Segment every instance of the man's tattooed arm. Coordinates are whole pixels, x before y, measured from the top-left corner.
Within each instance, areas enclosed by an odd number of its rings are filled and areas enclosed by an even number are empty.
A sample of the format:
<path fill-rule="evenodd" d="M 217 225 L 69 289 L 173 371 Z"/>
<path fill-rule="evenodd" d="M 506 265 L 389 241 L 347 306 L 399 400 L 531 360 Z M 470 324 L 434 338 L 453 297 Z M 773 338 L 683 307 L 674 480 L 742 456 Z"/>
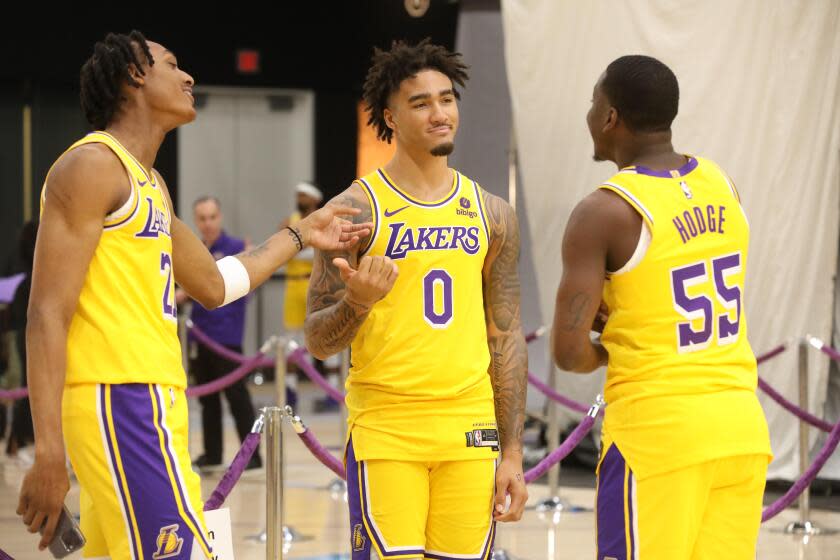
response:
<path fill-rule="evenodd" d="M 558 366 L 566 371 L 584 373 L 592 371 L 607 363 L 608 357 L 605 347 L 589 338 L 592 330 L 602 330 L 608 311 L 605 306 L 601 307 L 601 299 L 607 268 L 607 257 L 610 240 L 627 238 L 628 234 L 623 230 L 634 225 L 627 225 L 628 218 L 634 218 L 632 211 L 621 207 L 626 205 L 617 197 L 602 191 L 596 191 L 579 203 L 570 216 L 562 243 L 563 273 L 556 297 L 551 343 L 554 359 Z M 638 232 L 641 226 L 636 222 L 635 226 Z"/>
<path fill-rule="evenodd" d="M 344 298 L 345 286 L 338 268 L 331 262 L 336 258 L 345 258 L 352 267 L 358 266 L 358 253 L 367 246 L 369 239 L 364 239 L 355 247 L 348 251 L 336 251 L 328 252 L 316 250 L 308 291 L 307 308 L 307 315 L 304 326 L 306 345 L 311 354 L 317 358 L 322 359 L 335 354 L 348 347 L 369 312 L 369 308 L 351 303 Z M 360 214 L 352 217 L 353 223 L 362 223 L 371 222 L 373 218 L 369 201 L 359 185 L 354 183 L 345 191 L 330 202 L 354 207 L 363 210 Z"/>
<path fill-rule="evenodd" d="M 497 422 L 503 455 L 522 452 L 522 434 L 524 428 L 528 357 L 525 339 L 522 332 L 520 314 L 520 282 L 518 268 L 520 248 L 520 236 L 518 222 L 514 209 L 500 198 L 483 192 L 491 240 L 483 271 L 483 283 L 485 314 L 491 360 L 489 373 L 493 387 Z"/>

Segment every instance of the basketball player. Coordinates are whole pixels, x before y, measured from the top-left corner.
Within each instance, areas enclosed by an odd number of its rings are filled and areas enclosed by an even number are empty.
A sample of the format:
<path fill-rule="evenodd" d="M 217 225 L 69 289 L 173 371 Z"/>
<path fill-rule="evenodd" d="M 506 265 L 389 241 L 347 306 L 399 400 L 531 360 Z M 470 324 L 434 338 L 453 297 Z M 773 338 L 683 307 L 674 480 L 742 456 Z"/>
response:
<path fill-rule="evenodd" d="M 613 161 L 620 171 L 580 202 L 571 214 L 563 242 L 563 275 L 557 296 L 552 341 L 556 363 L 567 371 L 586 372 L 607 365 L 606 408 L 597 492 L 597 559 L 754 559 L 767 466 L 771 455 L 767 424 L 755 393 L 757 383 L 756 360 L 749 345 L 743 305 L 749 228 L 734 184 L 714 162 L 673 150 L 670 126 L 677 113 L 679 93 L 675 74 L 659 60 L 644 56 L 624 56 L 611 63 L 595 85 L 587 122 L 593 139 L 595 161 Z M 590 341 L 590 328 L 598 315 L 608 316 L 599 342 Z M 598 311 L 603 297 L 606 310 Z"/>
<path fill-rule="evenodd" d="M 353 559 L 386 558 L 486 559 L 491 552 L 496 521 L 518 521 L 527 499 L 522 470 L 522 436 L 526 390 L 527 352 L 520 325 L 519 234 L 515 212 L 506 202 L 482 190 L 474 181 L 447 166 L 459 120 L 456 84 L 462 87 L 467 77 L 460 55 L 425 41 L 413 46 L 397 41 L 388 52 L 376 50 L 364 87 L 364 99 L 370 110 L 370 122 L 384 141 L 396 140 L 396 153 L 387 165 L 354 182 L 334 203 L 353 205 L 363 211 L 356 219 L 375 223 L 371 236 L 360 244 L 360 251 L 316 252 L 305 331 L 307 346 L 316 357 L 325 357 L 352 345 L 352 365 L 348 380 L 349 437 L 346 450 Z M 497 450 L 502 458 L 496 468 Z"/>
<path fill-rule="evenodd" d="M 199 478 L 191 471 L 187 445 L 186 381 L 176 329 L 175 281 L 208 310 L 244 296 L 306 245 L 329 249 L 347 248 L 370 228 L 341 221 L 336 215 L 355 212 L 338 206 L 315 213 L 292 228 L 276 234 L 252 251 L 215 261 L 201 241 L 174 214 L 165 181 L 152 167 L 165 133 L 194 119 L 193 78 L 179 68 L 174 54 L 135 31 L 128 35 L 109 34 L 81 69 L 81 104 L 90 123 L 97 130 L 71 146 L 50 169 L 42 195 L 42 220 L 37 242 L 27 332 L 28 367 L 36 442 L 34 465 L 23 480 L 18 510 L 31 533 L 44 527 L 41 550 L 50 542 L 69 486 L 65 463 L 65 446 L 81 487 L 81 528 L 87 540 L 83 556 L 119 559 L 212 557 L 203 523 Z"/>

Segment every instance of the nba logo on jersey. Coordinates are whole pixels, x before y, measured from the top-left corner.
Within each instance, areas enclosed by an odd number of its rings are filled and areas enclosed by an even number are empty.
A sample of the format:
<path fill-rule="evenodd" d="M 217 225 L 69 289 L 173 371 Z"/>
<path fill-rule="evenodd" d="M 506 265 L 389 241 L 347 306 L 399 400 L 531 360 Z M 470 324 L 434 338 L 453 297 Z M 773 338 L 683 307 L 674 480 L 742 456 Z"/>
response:
<path fill-rule="evenodd" d="M 354 551 L 363 551 L 365 547 L 366 542 L 366 538 L 364 534 L 362 524 L 356 524 L 353 529 L 353 539 L 352 546 Z"/>
<path fill-rule="evenodd" d="M 183 545 L 183 539 L 178 537 L 177 532 L 180 526 L 176 524 L 161 528 L 159 535 L 156 542 L 157 546 L 157 550 L 152 556 L 152 560 L 161 560 L 179 555 Z"/>

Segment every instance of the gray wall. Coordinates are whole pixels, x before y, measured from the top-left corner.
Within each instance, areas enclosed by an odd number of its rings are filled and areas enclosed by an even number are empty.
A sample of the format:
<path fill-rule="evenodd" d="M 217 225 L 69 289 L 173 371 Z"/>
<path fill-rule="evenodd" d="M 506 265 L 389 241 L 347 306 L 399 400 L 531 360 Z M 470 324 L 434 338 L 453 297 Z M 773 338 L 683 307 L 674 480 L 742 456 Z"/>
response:
<path fill-rule="evenodd" d="M 194 122 L 180 129 L 178 138 L 179 200 L 179 217 L 193 227 L 192 202 L 201 195 L 215 195 L 222 204 L 225 231 L 237 237 L 248 238 L 256 245 L 276 232 L 280 223 L 295 209 L 294 187 L 299 181 L 312 179 L 314 171 L 313 141 L 314 117 L 314 97 L 312 92 L 223 88 L 196 88 L 200 100 L 197 118 Z M 246 326 L 245 351 L 252 354 L 258 347 L 257 306 L 261 306 L 263 338 L 281 332 L 283 287 L 282 282 L 270 281 L 260 288 L 260 293 L 250 297 Z"/>

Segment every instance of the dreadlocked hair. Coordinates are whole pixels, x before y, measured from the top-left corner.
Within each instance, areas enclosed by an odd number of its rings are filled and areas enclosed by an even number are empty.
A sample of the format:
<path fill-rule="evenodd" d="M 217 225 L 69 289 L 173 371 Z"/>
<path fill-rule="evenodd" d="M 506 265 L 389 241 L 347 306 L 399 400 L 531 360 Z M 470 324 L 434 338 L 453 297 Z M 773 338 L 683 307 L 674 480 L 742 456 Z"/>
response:
<path fill-rule="evenodd" d="M 140 58 L 141 53 L 150 67 L 155 64 L 144 35 L 134 29 L 128 35 L 109 33 L 104 40 L 95 43 L 93 55 L 85 62 L 80 72 L 80 96 L 81 106 L 87 120 L 96 130 L 107 128 L 122 101 L 121 88 L 124 81 L 135 88 L 140 86 L 128 72 L 132 64 L 141 75 L 145 75 Z"/>
<path fill-rule="evenodd" d="M 466 71 L 467 67 L 462 61 L 460 53 L 448 51 L 445 47 L 431 43 L 429 37 L 414 46 L 401 41 L 394 41 L 389 51 L 383 51 L 375 47 L 371 66 L 368 71 L 363 88 L 363 99 L 369 112 L 368 124 L 376 129 L 378 138 L 390 143 L 394 133 L 385 123 L 384 112 L 391 94 L 398 90 L 401 82 L 414 76 L 422 70 L 436 70 L 447 76 L 453 83 L 463 87 L 469 77 Z M 460 98 L 456 89 L 455 98 Z"/>

